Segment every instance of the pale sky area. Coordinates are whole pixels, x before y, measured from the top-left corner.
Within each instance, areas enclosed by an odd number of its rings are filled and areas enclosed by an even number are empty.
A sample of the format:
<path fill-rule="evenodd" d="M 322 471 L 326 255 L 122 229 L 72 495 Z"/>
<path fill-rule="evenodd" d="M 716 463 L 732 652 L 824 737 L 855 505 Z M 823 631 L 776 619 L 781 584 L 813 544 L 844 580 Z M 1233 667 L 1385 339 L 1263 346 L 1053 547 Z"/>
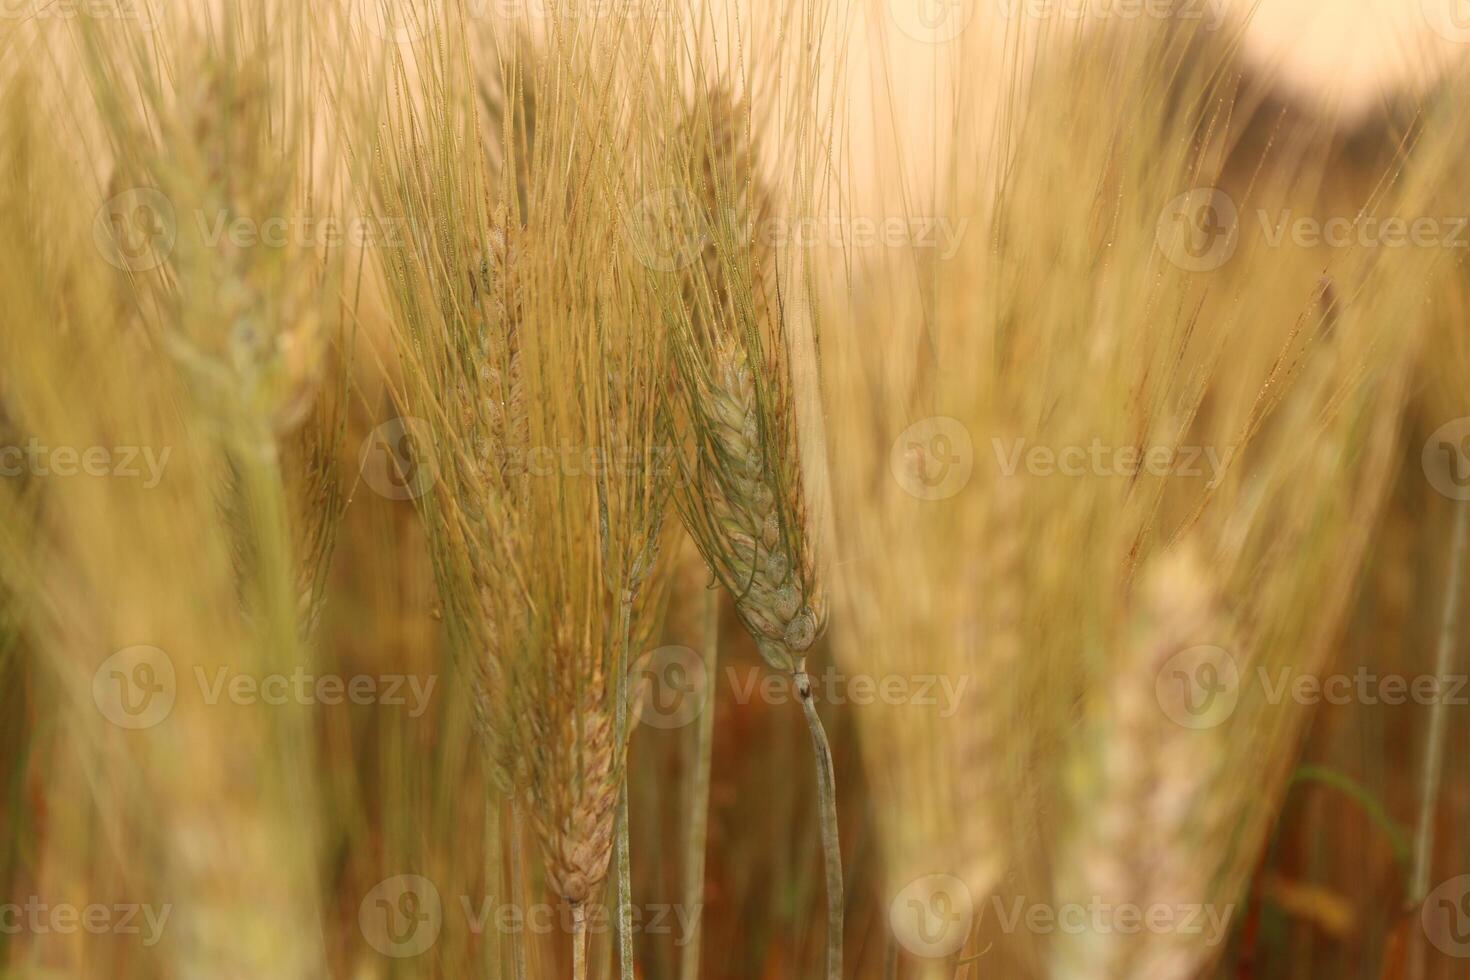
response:
<path fill-rule="evenodd" d="M 933 160 L 944 157 L 955 111 L 948 93 L 952 59 L 958 59 L 967 78 L 994 79 L 994 84 L 975 87 L 996 94 L 962 110 L 968 121 L 993 111 L 1009 72 L 1004 63 L 1019 48 L 1044 56 L 1060 34 L 1092 30 L 1111 21 L 1136 21 L 1168 6 L 1168 0 L 853 0 L 838 57 L 846 58 L 837 152 L 850 205 L 868 214 L 903 214 L 893 167 L 902 165 L 906 194 L 926 195 L 932 183 Z M 1225 46 L 1239 33 L 1242 66 L 1272 79 L 1280 95 L 1297 105 L 1336 119 L 1347 129 L 1385 101 L 1436 80 L 1453 60 L 1470 54 L 1470 0 L 1177 0 L 1185 14 L 1199 20 Z M 903 164 L 876 148 L 899 146 Z M 1018 47 L 1014 38 L 1023 35 L 1032 40 Z"/>

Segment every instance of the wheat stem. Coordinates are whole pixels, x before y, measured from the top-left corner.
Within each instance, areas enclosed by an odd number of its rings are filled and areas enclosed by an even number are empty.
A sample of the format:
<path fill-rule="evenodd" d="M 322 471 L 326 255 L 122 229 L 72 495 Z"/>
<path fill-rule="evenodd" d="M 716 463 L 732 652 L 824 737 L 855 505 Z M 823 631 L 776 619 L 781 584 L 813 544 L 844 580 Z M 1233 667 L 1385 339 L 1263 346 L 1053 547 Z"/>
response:
<path fill-rule="evenodd" d="M 1445 698 L 1439 697 L 1431 706 L 1420 785 L 1419 816 L 1416 838 L 1415 859 L 1411 888 L 1411 897 L 1416 906 L 1423 902 L 1428 890 L 1435 836 L 1434 819 L 1441 784 L 1448 712 Z M 1450 565 L 1436 659 L 1436 677 L 1444 678 L 1450 675 L 1457 636 L 1462 574 L 1467 541 L 1467 515 L 1470 505 L 1461 501 L 1457 504 L 1451 544 Z M 1421 980 L 1424 975 L 1424 943 L 1422 935 L 1413 945 L 1410 980 Z"/>
<path fill-rule="evenodd" d="M 618 803 L 616 845 L 617 881 L 617 928 L 620 977 L 624 980 L 634 980 L 633 960 L 634 954 L 631 920 L 631 879 L 628 823 L 629 818 L 628 791 L 626 777 L 620 789 Z"/>
<path fill-rule="evenodd" d="M 620 973 L 621 980 L 634 980 L 634 949 L 631 922 L 631 873 L 628 780 L 628 768 L 625 761 L 619 795 L 616 822 L 615 853 L 617 881 L 617 930 Z M 627 677 L 629 665 L 632 623 L 632 594 L 626 592 L 621 603 L 622 642 L 617 675 L 617 691 L 615 720 L 618 744 L 626 755 L 629 738 Z"/>
<path fill-rule="evenodd" d="M 704 598 L 703 635 L 703 657 L 706 691 L 699 723 L 695 757 L 692 767 L 688 805 L 690 809 L 689 835 L 686 848 L 684 899 L 693 923 L 689 940 L 681 951 L 680 977 L 684 980 L 697 980 L 700 964 L 702 913 L 705 873 L 705 856 L 708 822 L 708 808 L 715 714 L 714 697 L 719 635 L 719 591 L 707 588 Z"/>
<path fill-rule="evenodd" d="M 486 893 L 492 900 L 502 879 L 500 805 L 492 796 L 485 808 L 484 872 Z M 493 927 L 488 930 L 485 955 L 487 976 L 500 976 L 503 971 L 503 950 L 498 929 Z"/>
<path fill-rule="evenodd" d="M 584 907 L 579 903 L 572 906 L 573 922 L 572 951 L 573 955 L 573 980 L 586 980 L 587 974 L 586 951 L 586 924 Z"/>
<path fill-rule="evenodd" d="M 511 885 L 510 889 L 513 908 L 524 914 L 522 834 L 523 822 L 519 803 L 512 797 L 511 807 L 512 815 L 510 831 L 511 849 Z M 523 931 L 511 943 L 514 980 L 526 980 L 527 974 Z"/>
<path fill-rule="evenodd" d="M 818 802 L 826 875 L 827 921 L 827 980 L 841 980 L 842 970 L 844 901 L 843 896 L 843 880 L 836 803 L 834 770 L 831 752 L 827 737 L 813 702 L 810 680 L 803 666 L 798 668 L 793 676 L 810 732 L 814 752 L 818 783 Z"/>

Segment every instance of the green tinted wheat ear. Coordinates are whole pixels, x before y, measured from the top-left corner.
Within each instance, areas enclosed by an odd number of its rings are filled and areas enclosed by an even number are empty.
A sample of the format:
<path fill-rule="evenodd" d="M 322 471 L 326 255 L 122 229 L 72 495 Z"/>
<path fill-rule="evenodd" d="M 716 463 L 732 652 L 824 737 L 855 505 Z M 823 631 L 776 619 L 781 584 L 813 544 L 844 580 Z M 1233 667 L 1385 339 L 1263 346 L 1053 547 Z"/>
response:
<path fill-rule="evenodd" d="M 817 577 L 799 465 L 789 352 L 775 281 L 774 258 L 763 243 L 763 227 L 772 210 L 753 170 L 744 114 L 724 96 L 714 96 L 707 102 L 708 112 L 689 119 L 685 136 L 692 148 L 692 181 L 706 242 L 685 280 L 686 318 L 677 334 L 676 353 L 685 382 L 695 456 L 683 508 L 693 536 L 721 581 L 730 589 L 739 615 L 771 667 L 795 673 L 826 624 L 826 599 Z"/>
<path fill-rule="evenodd" d="M 272 79 L 261 59 L 243 56 L 235 63 L 217 55 L 203 59 L 187 92 L 165 113 L 163 131 L 169 150 L 150 163 L 160 189 L 181 217 L 170 265 L 179 286 L 171 297 L 165 344 L 202 391 L 219 399 L 218 411 L 223 417 L 260 415 L 277 432 L 294 429 L 310 408 L 324 364 L 327 334 L 319 275 L 298 232 L 275 234 L 280 222 L 301 217 L 293 168 L 270 162 L 281 153 L 289 163 L 299 150 L 292 120 L 273 122 Z M 234 223 L 244 221 L 258 232 L 242 234 Z"/>
<path fill-rule="evenodd" d="M 830 749 L 814 705 L 805 656 L 826 627 L 827 601 L 818 572 L 801 467 L 791 357 L 792 339 L 780 296 L 775 259 L 765 242 L 771 203 L 756 171 L 748 112 L 721 92 L 696 103 L 683 124 L 679 145 L 688 155 L 686 169 L 701 248 L 682 276 L 682 308 L 673 313 L 674 353 L 679 372 L 688 451 L 679 503 L 685 524 L 716 577 L 732 595 L 737 614 L 770 666 L 790 675 L 800 696 L 816 755 L 828 898 L 827 967 L 829 978 L 841 977 L 843 889 Z"/>

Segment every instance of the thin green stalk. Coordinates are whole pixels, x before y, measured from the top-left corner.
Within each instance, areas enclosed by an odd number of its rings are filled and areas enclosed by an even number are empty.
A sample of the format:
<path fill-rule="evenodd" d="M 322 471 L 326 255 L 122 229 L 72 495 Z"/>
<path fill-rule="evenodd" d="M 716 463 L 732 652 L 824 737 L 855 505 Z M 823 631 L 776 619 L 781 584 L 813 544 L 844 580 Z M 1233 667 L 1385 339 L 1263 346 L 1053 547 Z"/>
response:
<path fill-rule="evenodd" d="M 1445 697 L 1435 698 L 1431 707 L 1420 781 L 1419 817 L 1416 837 L 1415 858 L 1410 897 L 1416 907 L 1423 902 L 1428 890 L 1435 839 L 1434 818 L 1440 790 L 1448 715 Z M 1459 603 L 1467 533 L 1467 514 L 1470 504 L 1457 502 L 1451 543 L 1450 564 L 1436 658 L 1436 678 L 1445 678 L 1451 674 L 1458 631 Z M 1420 936 L 1412 945 L 1410 980 L 1422 980 L 1424 973 L 1424 937 Z"/>
<path fill-rule="evenodd" d="M 625 763 L 620 787 L 616 820 L 615 852 L 617 879 L 617 921 L 618 955 L 621 980 L 634 980 L 633 960 L 635 955 L 631 921 L 631 868 L 629 834 L 628 767 Z M 627 677 L 631 643 L 632 593 L 625 593 L 621 602 L 622 640 L 617 676 L 616 727 L 619 747 L 626 753 L 629 738 Z"/>
<path fill-rule="evenodd" d="M 842 980 L 843 928 L 844 907 L 842 870 L 836 802 L 834 767 L 829 743 L 813 701 L 810 680 L 803 666 L 798 667 L 793 676 L 810 732 L 818 780 L 818 802 L 826 875 L 827 921 L 827 980 Z"/>
<path fill-rule="evenodd" d="M 1320 765 L 1301 765 L 1294 771 L 1288 783 L 1287 792 L 1299 783 L 1314 782 L 1337 790 L 1357 804 L 1369 821 L 1383 833 L 1404 876 L 1403 885 L 1410 887 L 1409 875 L 1413 849 L 1406 835 L 1389 814 L 1381 802 L 1358 783 L 1345 775 Z M 1270 854 L 1274 856 L 1279 838 L 1273 836 Z"/>
<path fill-rule="evenodd" d="M 700 962 L 709 795 L 715 712 L 714 696 L 719 636 L 719 590 L 705 589 L 703 625 L 703 659 L 706 690 L 699 723 L 695 755 L 691 768 L 689 797 L 690 819 L 685 862 L 684 900 L 692 921 L 691 936 L 681 952 L 680 980 L 697 980 Z"/>

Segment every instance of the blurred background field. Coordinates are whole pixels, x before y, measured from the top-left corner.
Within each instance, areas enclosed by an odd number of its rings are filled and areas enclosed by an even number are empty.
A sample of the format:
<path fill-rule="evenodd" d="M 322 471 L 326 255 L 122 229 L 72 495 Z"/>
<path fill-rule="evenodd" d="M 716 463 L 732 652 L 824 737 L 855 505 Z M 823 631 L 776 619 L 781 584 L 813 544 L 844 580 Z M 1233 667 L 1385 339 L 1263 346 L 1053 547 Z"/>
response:
<path fill-rule="evenodd" d="M 1463 628 L 1470 293 L 1463 24 L 1434 3 L 1161 5 L 957 4 L 490 5 L 458 0 L 255 2 L 186 9 L 125 0 L 97 6 L 20 3 L 0 24 L 0 447 L 43 446 L 0 480 L 0 962 L 13 977 L 571 977 L 567 876 L 612 823 L 591 783 L 621 787 L 621 749 L 587 763 L 618 706 L 613 615 L 617 502 L 586 451 L 671 449 L 685 481 L 712 465 L 690 417 L 708 394 L 670 345 L 714 320 L 717 389 L 749 366 L 758 403 L 715 443 L 759 443 L 763 480 L 795 497 L 820 584 L 800 596 L 827 630 L 802 651 L 832 755 L 844 882 L 843 977 L 1458 978 L 1470 968 L 1470 796 Z M 634 953 L 616 951 L 617 853 L 592 884 L 585 969 L 590 977 L 822 977 L 828 932 L 819 795 L 798 684 L 687 533 L 690 505 L 660 484 L 655 628 L 627 653 L 634 699 L 625 769 Z M 497 582 L 583 631 L 535 649 L 577 678 L 564 715 L 496 693 L 506 597 L 486 598 L 462 584 Z M 490 468 L 473 453 L 506 412 L 524 413 L 560 468 L 528 494 L 467 492 Z M 1219 470 L 1067 473 L 1005 458 L 1017 441 L 1036 448 L 1196 449 Z M 537 594 L 552 548 L 593 542 L 589 573 L 557 587 L 607 603 Z M 593 418 L 625 420 L 646 397 L 653 422 L 596 447 L 552 439 Z M 561 790 L 599 811 L 591 843 L 535 812 Z M 639 251 L 651 200 L 655 231 L 694 251 L 670 264 Z M 1427 240 L 1385 246 L 1383 219 L 1434 220 Z M 1385 703 L 1383 679 L 1440 678 L 1428 697 Z M 582 523 L 536 523 L 593 484 Z M 1160 929 L 1120 929 L 1119 907 L 1175 916 Z M 1273 684 L 1334 677 L 1369 680 L 1292 696 Z M 1075 930 L 1045 922 L 1101 903 L 1103 917 Z M 110 450 L 96 475 L 54 451 Z M 768 257 L 734 213 L 776 229 Z M 571 760 L 535 749 L 562 731 Z M 333 241 L 323 215 L 366 239 Z"/>

